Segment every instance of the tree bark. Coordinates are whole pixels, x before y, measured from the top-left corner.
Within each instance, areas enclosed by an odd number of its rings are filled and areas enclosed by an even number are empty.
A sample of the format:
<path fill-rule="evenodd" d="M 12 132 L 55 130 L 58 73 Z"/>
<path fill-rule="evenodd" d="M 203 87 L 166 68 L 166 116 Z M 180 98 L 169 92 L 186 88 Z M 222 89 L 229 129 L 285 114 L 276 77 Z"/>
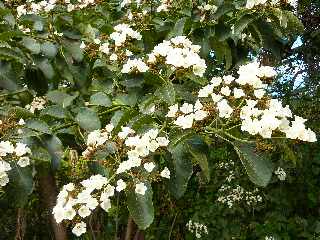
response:
<path fill-rule="evenodd" d="M 126 230 L 125 240 L 131 240 L 131 236 L 133 232 L 134 224 L 133 220 L 129 215 L 128 220 Z"/>
<path fill-rule="evenodd" d="M 67 240 L 67 232 L 65 226 L 62 224 L 57 224 L 52 213 L 52 210 L 56 203 L 57 191 L 56 182 L 54 177 L 52 173 L 50 171 L 45 175 L 41 175 L 39 181 L 40 185 L 40 189 L 43 201 L 45 206 L 49 211 L 49 217 L 52 229 L 54 234 L 55 240 Z"/>

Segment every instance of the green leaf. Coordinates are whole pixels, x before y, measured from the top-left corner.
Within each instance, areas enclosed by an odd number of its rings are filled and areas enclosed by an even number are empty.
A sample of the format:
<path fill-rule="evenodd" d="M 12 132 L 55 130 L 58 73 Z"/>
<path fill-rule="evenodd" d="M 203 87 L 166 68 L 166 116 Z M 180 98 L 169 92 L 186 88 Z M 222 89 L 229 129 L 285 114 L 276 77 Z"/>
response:
<path fill-rule="evenodd" d="M 30 120 L 26 121 L 26 125 L 24 125 L 28 128 L 37 132 L 49 134 L 51 133 L 49 126 L 44 122 L 40 120 L 32 119 L 28 119 Z"/>
<path fill-rule="evenodd" d="M 55 118 L 64 119 L 66 117 L 67 113 L 65 109 L 58 105 L 52 105 L 47 107 L 41 111 L 41 115 L 47 115 L 51 116 Z"/>
<path fill-rule="evenodd" d="M 109 107 L 113 104 L 112 103 L 109 97 L 109 96 L 102 92 L 99 92 L 95 94 L 90 97 L 90 104 L 95 105 L 107 107 Z"/>
<path fill-rule="evenodd" d="M 46 42 L 42 44 L 41 45 L 41 50 L 44 55 L 50 58 L 54 58 L 55 57 L 57 53 L 57 49 L 56 45 L 50 42 Z"/>
<path fill-rule="evenodd" d="M 53 135 L 48 135 L 41 137 L 43 145 L 47 150 L 50 155 L 51 159 L 51 165 L 53 170 L 57 170 L 60 166 L 60 163 L 63 156 L 63 147 L 61 142 L 59 138 Z"/>
<path fill-rule="evenodd" d="M 175 102 L 175 92 L 173 84 L 170 82 L 168 82 L 166 83 L 156 90 L 155 95 L 155 96 L 159 97 L 162 101 L 166 102 L 170 105 L 173 105 Z"/>
<path fill-rule="evenodd" d="M 39 54 L 41 50 L 41 45 L 34 39 L 30 37 L 24 37 L 22 41 L 23 45 L 34 54 Z"/>
<path fill-rule="evenodd" d="M 9 171 L 9 177 L 10 181 L 7 187 L 8 190 L 6 192 L 9 196 L 10 200 L 15 204 L 20 207 L 23 207 L 28 201 L 28 196 L 32 193 L 33 187 L 33 183 L 32 172 L 31 168 L 27 167 L 24 168 L 16 167 Z"/>
<path fill-rule="evenodd" d="M 38 63 L 38 65 L 39 68 L 47 79 L 52 79 L 54 77 L 55 73 L 53 68 L 51 64 L 48 60 L 49 59 L 45 59 Z"/>
<path fill-rule="evenodd" d="M 101 127 L 101 123 L 97 113 L 90 109 L 85 107 L 82 108 L 81 107 L 76 117 L 76 120 L 77 122 L 80 126 L 81 127 L 86 130 L 91 131 L 102 128 Z"/>
<path fill-rule="evenodd" d="M 189 151 L 192 157 L 193 161 L 199 165 L 202 171 L 202 173 L 208 183 L 210 180 L 210 176 L 209 165 L 206 153 L 208 153 L 208 147 L 200 137 L 194 137 L 193 139 L 189 141 Z"/>
<path fill-rule="evenodd" d="M 264 187 L 268 184 L 272 176 L 272 164 L 267 154 L 260 152 L 258 152 L 253 144 L 247 144 L 235 142 L 234 141 L 233 145 L 241 161 L 244 166 L 249 177 L 251 181 L 257 185 Z"/>
<path fill-rule="evenodd" d="M 144 195 L 138 194 L 133 190 L 127 192 L 127 204 L 130 215 L 133 219 L 136 224 L 138 225 L 139 229 L 144 230 L 150 226 L 153 221 L 154 217 L 154 209 L 152 199 L 153 192 L 150 184 L 145 183 L 148 189 L 147 190 Z"/>
<path fill-rule="evenodd" d="M 184 18 L 179 19 L 175 24 L 173 29 L 172 30 L 168 35 L 167 39 L 169 39 L 176 36 L 180 36 L 183 35 L 184 31 L 184 27 L 187 19 L 189 18 L 186 17 L 182 17 Z"/>
<path fill-rule="evenodd" d="M 62 105 L 63 108 L 70 106 L 75 98 L 77 98 L 78 94 L 74 95 L 70 95 L 61 91 L 57 90 L 53 90 L 53 91 L 48 92 L 47 96 L 50 101 L 57 104 Z"/>
<path fill-rule="evenodd" d="M 20 107 L 13 107 L 11 108 L 10 109 L 8 113 L 9 115 L 13 115 L 17 118 L 19 119 L 21 118 L 25 119 L 30 118 L 34 116 L 35 115 L 28 110 L 24 108 Z"/>
<path fill-rule="evenodd" d="M 187 188 L 187 185 L 190 178 L 193 172 L 193 169 L 192 162 L 188 146 L 186 142 L 187 141 L 183 141 L 174 146 L 169 148 L 169 152 L 172 154 L 174 171 L 170 179 L 169 186 L 169 188 L 171 192 L 177 199 L 183 196 Z"/>

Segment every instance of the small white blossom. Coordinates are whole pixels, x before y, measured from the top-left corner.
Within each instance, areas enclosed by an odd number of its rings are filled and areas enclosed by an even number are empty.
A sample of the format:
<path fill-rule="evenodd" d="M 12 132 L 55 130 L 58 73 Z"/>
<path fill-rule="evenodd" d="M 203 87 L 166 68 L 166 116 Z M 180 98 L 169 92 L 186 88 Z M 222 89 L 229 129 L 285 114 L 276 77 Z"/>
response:
<path fill-rule="evenodd" d="M 147 189 L 147 188 L 144 183 L 138 183 L 140 184 L 136 184 L 135 191 L 137 193 L 143 195 L 145 195 L 145 193 Z"/>

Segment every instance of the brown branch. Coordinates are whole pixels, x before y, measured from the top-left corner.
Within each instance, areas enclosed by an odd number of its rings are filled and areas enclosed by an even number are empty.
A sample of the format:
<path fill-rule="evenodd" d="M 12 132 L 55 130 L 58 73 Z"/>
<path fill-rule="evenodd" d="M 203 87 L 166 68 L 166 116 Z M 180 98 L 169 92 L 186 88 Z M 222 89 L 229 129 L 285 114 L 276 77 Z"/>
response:
<path fill-rule="evenodd" d="M 24 209 L 22 208 L 18 208 L 17 215 L 16 233 L 15 240 L 23 240 L 24 238 L 26 225 Z"/>
<path fill-rule="evenodd" d="M 131 236 L 133 231 L 134 225 L 134 223 L 132 217 L 129 216 L 128 219 L 126 231 L 125 240 L 131 240 Z"/>

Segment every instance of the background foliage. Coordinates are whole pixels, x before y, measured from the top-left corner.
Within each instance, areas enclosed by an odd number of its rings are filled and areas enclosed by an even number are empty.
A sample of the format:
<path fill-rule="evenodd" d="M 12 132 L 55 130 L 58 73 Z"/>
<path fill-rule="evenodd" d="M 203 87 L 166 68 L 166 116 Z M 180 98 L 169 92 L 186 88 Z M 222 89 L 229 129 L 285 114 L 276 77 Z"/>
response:
<path fill-rule="evenodd" d="M 12 1 L 0 4 L 0 114 L 7 119 L 11 117 L 27 119 L 28 133 L 37 160 L 37 166 L 20 173 L 7 192 L 0 192 L 0 239 L 19 239 L 21 233 L 25 239 L 54 239 L 45 183 L 52 183 L 50 176 L 55 176 L 54 185 L 50 191 L 55 191 L 74 178 L 83 178 L 101 170 L 99 166 L 78 162 L 75 152 L 81 152 L 84 142 L 80 129 L 93 130 L 110 119 L 122 125 L 129 122 L 139 126 L 145 124 L 156 124 L 146 117 L 139 119 L 138 113 L 149 101 L 173 103 L 175 99 L 190 100 L 189 90 L 202 84 L 203 79 L 192 76 L 182 76 L 172 83 L 164 84 L 151 73 L 144 76 L 117 75 L 120 66 L 110 63 L 94 49 L 94 38 L 112 33 L 112 25 L 124 17 L 117 1 L 109 1 L 73 14 L 58 11 L 43 16 L 27 15 L 16 21 L 14 9 L 20 1 Z M 171 152 L 175 159 L 192 158 L 193 164 L 183 166 L 188 174 L 182 177 L 190 180 L 188 185 L 178 189 L 179 184 L 169 186 L 174 194 L 169 193 L 165 184 L 153 185 L 153 200 L 155 208 L 155 219 L 151 226 L 143 232 L 145 239 L 194 239 L 195 235 L 187 231 L 186 224 L 190 219 L 206 224 L 210 235 L 202 235 L 202 239 L 263 239 L 267 236 L 272 236 L 276 239 L 320 239 L 319 200 L 320 144 L 287 143 L 277 142 L 272 152 L 272 159 L 278 161 L 287 173 L 287 181 L 279 182 L 274 175 L 267 188 L 258 188 L 265 201 L 254 206 L 249 206 L 243 201 L 230 208 L 216 201 L 219 189 L 225 182 L 229 172 L 219 168 L 219 163 L 234 161 L 233 170 L 236 176 L 235 183 L 250 191 L 256 187 L 249 179 L 233 147 L 216 139 L 211 141 L 211 149 L 205 149 L 208 166 L 194 160 L 191 153 L 187 157 L 179 144 Z M 175 7 L 171 15 L 153 17 L 137 23 L 138 28 L 144 37 L 144 41 L 133 45 L 135 55 L 151 51 L 156 43 L 173 36 L 186 35 L 195 43 L 201 45 L 201 56 L 211 63 L 210 69 L 214 74 L 228 73 L 249 58 L 260 58 L 263 63 L 278 66 L 282 74 L 273 85 L 272 93 L 279 96 L 300 116 L 309 119 L 310 127 L 319 134 L 320 130 L 318 122 L 320 105 L 319 69 L 320 37 L 320 6 L 318 1 L 299 1 L 295 18 L 293 9 L 283 3 L 283 9 L 278 11 L 272 8 L 240 9 L 244 1 L 208 1 L 218 7 L 217 11 L 207 16 L 208 20 L 202 23 L 192 7 L 192 1 L 175 1 Z M 128 212 L 124 202 L 118 199 L 117 206 L 107 216 L 98 211 L 89 221 L 91 229 L 85 239 L 111 239 L 122 238 L 128 224 Z M 32 101 L 33 95 L 47 97 L 51 105 L 37 117 L 23 108 Z M 86 51 L 79 49 L 82 39 L 92 43 Z M 33 29 L 31 33 L 23 33 L 18 27 L 18 23 Z M 300 46 L 291 48 L 299 35 L 301 40 Z M 295 72 L 297 63 L 302 63 L 303 67 L 299 72 Z M 200 150 L 194 153 L 198 160 L 202 158 Z M 191 139 L 191 144 L 197 145 L 197 139 Z M 32 169 L 37 172 L 32 181 Z M 243 34 L 251 36 L 242 41 Z M 147 92 L 156 92 L 151 97 Z M 69 239 L 77 239 L 70 235 Z M 172 164 L 182 164 L 176 161 Z M 59 36 L 55 31 L 64 35 Z"/>

